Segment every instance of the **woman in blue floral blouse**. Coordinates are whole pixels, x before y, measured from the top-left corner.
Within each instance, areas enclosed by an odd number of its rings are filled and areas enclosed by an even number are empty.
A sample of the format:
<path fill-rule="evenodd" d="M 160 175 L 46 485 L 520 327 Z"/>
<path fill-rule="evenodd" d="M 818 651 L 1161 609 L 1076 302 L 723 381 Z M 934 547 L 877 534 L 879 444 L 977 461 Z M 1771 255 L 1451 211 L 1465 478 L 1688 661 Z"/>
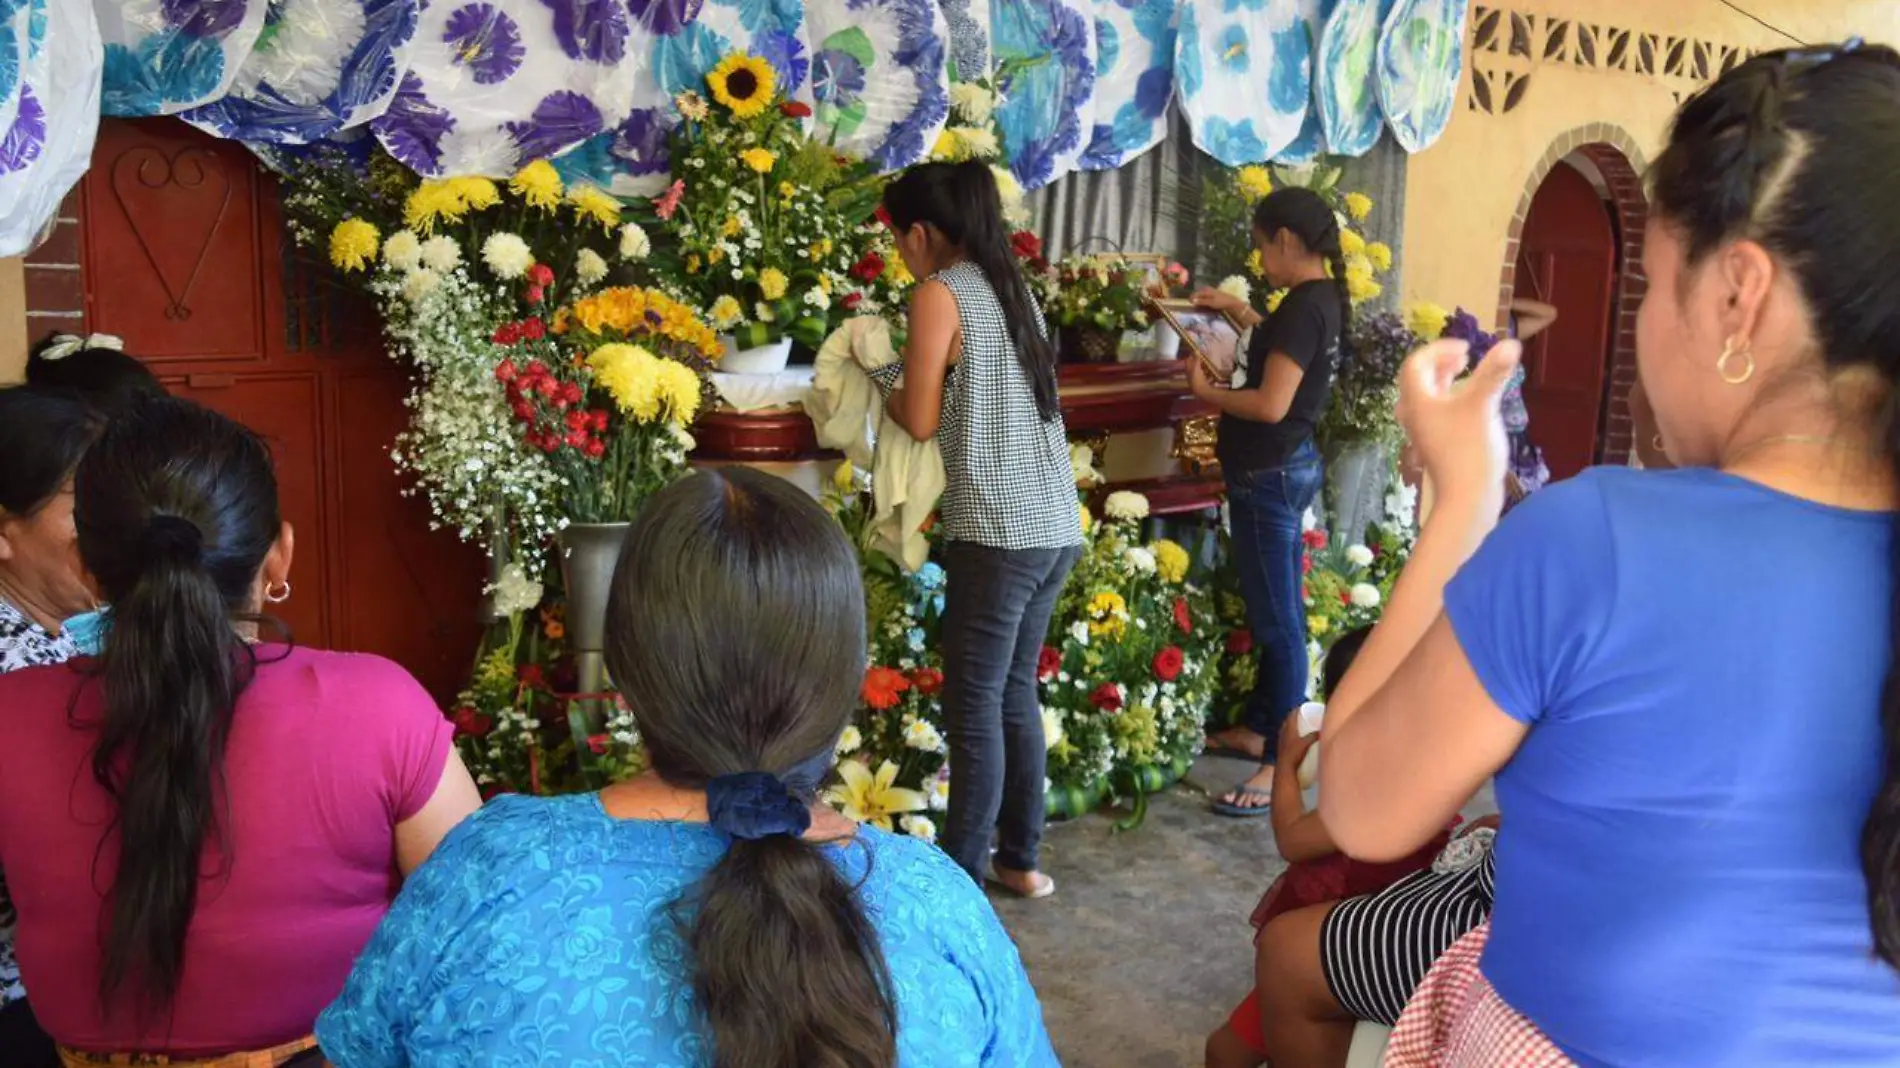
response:
<path fill-rule="evenodd" d="M 419 1065 L 818 1068 L 1042 1067 L 1057 1064 L 1017 951 L 978 888 L 948 857 L 925 843 L 854 825 L 814 800 L 856 699 L 865 661 L 865 622 L 857 556 L 840 529 L 803 491 L 770 476 L 739 468 L 699 474 L 660 493 L 645 507 L 622 548 L 608 611 L 608 666 L 650 752 L 651 771 L 596 794 L 556 799 L 500 798 L 463 823 L 410 880 L 316 1030 L 325 1055 L 341 1068 Z"/>

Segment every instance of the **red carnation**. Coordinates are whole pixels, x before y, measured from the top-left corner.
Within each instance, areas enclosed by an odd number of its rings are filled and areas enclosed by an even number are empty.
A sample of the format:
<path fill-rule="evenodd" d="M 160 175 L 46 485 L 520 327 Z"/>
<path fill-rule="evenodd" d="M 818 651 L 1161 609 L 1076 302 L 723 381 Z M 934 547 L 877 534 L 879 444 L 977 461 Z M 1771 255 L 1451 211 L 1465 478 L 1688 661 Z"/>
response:
<path fill-rule="evenodd" d="M 910 674 L 910 681 L 919 693 L 927 696 L 936 694 L 942 689 L 944 680 L 942 672 L 938 669 L 925 667 L 917 669 Z"/>
<path fill-rule="evenodd" d="M 456 709 L 452 717 L 452 721 L 458 733 L 467 736 L 480 738 L 489 733 L 493 726 L 492 718 L 469 706 L 463 706 Z"/>
<path fill-rule="evenodd" d="M 528 340 L 540 340 L 546 336 L 546 329 L 543 320 L 538 316 L 529 318 L 521 324 L 520 333 L 522 337 Z"/>
<path fill-rule="evenodd" d="M 532 423 L 534 416 L 534 409 L 531 403 L 525 400 L 517 398 L 512 403 L 512 410 L 517 420 L 526 423 Z"/>
<path fill-rule="evenodd" d="M 784 116 L 791 118 L 805 118 L 811 116 L 812 110 L 807 104 L 797 101 L 786 101 L 780 105 L 779 109 Z"/>
<path fill-rule="evenodd" d="M 1019 258 L 1027 260 L 1037 260 L 1042 256 L 1043 246 L 1039 236 L 1029 230 L 1015 232 L 1010 238 L 1012 249 Z"/>
<path fill-rule="evenodd" d="M 847 311 L 856 309 L 862 302 L 864 298 L 862 293 L 857 292 L 853 292 L 843 297 L 842 306 Z"/>
<path fill-rule="evenodd" d="M 1192 617 L 1189 603 L 1185 597 L 1177 597 L 1173 606 L 1173 619 L 1178 629 L 1184 634 L 1189 634 L 1192 630 Z"/>
<path fill-rule="evenodd" d="M 885 271 L 886 264 L 883 258 L 873 250 L 865 254 L 851 269 L 852 276 L 867 284 L 874 281 Z"/>
<path fill-rule="evenodd" d="M 1184 654 L 1180 648 L 1170 645 L 1158 652 L 1153 661 L 1153 669 L 1157 677 L 1164 682 L 1173 682 L 1180 676 L 1184 665 Z"/>
<path fill-rule="evenodd" d="M 535 286 L 545 287 L 552 284 L 555 278 L 553 270 L 543 263 L 535 263 L 528 271 L 526 276 L 529 283 Z"/>
<path fill-rule="evenodd" d="M 564 417 L 564 423 L 569 430 L 586 430 L 590 424 L 590 417 L 588 413 L 577 410 L 569 410 Z"/>
<path fill-rule="evenodd" d="M 1340 603 L 1344 606 L 1351 606 L 1351 599 L 1350 592 L 1346 590 L 1340 590 L 1339 595 Z"/>
<path fill-rule="evenodd" d="M 507 346 L 513 346 L 521 340 L 521 331 L 517 324 L 511 322 L 502 324 L 496 328 L 493 338 L 495 344 Z"/>
<path fill-rule="evenodd" d="M 901 694 L 911 688 L 910 680 L 899 670 L 877 666 L 869 668 L 861 687 L 861 698 L 866 705 L 876 710 L 887 710 L 896 706 L 901 699 Z"/>
<path fill-rule="evenodd" d="M 1309 555 L 1302 556 L 1302 575 L 1310 574 L 1314 566 L 1314 559 Z"/>
<path fill-rule="evenodd" d="M 543 397 L 552 400 L 559 396 L 562 392 L 560 383 L 550 376 L 538 378 L 534 384 L 534 390 Z"/>
<path fill-rule="evenodd" d="M 511 359 L 504 359 L 497 366 L 494 373 L 497 380 L 503 383 L 509 383 L 515 380 L 519 375 L 519 369 Z"/>
<path fill-rule="evenodd" d="M 544 302 L 546 292 L 545 287 L 539 286 L 528 286 L 524 295 L 526 301 L 530 304 L 540 304 Z"/>
<path fill-rule="evenodd" d="M 541 361 L 537 359 L 529 362 L 523 370 L 522 376 L 524 380 L 533 381 L 547 377 L 550 373 L 548 367 Z"/>
<path fill-rule="evenodd" d="M 603 457 L 606 450 L 606 444 L 601 440 L 596 438 L 588 441 L 583 450 L 585 455 L 591 459 L 599 459 Z"/>
<path fill-rule="evenodd" d="M 1055 677 L 1061 671 L 1062 657 L 1060 651 L 1052 647 L 1044 646 L 1040 652 L 1038 660 L 1038 679 L 1045 682 Z"/>
<path fill-rule="evenodd" d="M 602 733 L 592 735 L 587 738 L 587 745 L 591 752 L 597 755 L 602 755 L 607 751 L 610 741 L 609 735 Z"/>
<path fill-rule="evenodd" d="M 1304 545 L 1309 549 L 1317 551 L 1324 550 L 1328 544 L 1328 537 L 1326 531 L 1318 528 L 1304 532 L 1302 536 Z"/>
<path fill-rule="evenodd" d="M 1090 695 L 1090 703 L 1102 711 L 1113 713 L 1121 711 L 1124 706 L 1122 693 L 1119 687 L 1113 683 L 1104 683 L 1096 688 Z"/>
<path fill-rule="evenodd" d="M 894 228 L 892 219 L 887 210 L 881 203 L 874 213 L 874 217 L 887 228 Z"/>
<path fill-rule="evenodd" d="M 1229 655 L 1236 656 L 1246 655 L 1252 651 L 1253 645 L 1253 638 L 1250 631 L 1243 629 L 1236 629 L 1229 633 L 1226 644 L 1226 650 Z"/>
<path fill-rule="evenodd" d="M 585 430 L 570 430 L 562 438 L 563 443 L 570 447 L 578 449 L 584 448 L 589 442 L 589 436 Z"/>
<path fill-rule="evenodd" d="M 518 679 L 523 686 L 538 689 L 543 688 L 547 685 L 546 674 L 542 666 L 538 664 L 525 664 L 518 669 Z"/>
<path fill-rule="evenodd" d="M 584 396 L 584 391 L 579 383 L 569 382 L 562 387 L 562 398 L 569 404 L 579 404 Z"/>

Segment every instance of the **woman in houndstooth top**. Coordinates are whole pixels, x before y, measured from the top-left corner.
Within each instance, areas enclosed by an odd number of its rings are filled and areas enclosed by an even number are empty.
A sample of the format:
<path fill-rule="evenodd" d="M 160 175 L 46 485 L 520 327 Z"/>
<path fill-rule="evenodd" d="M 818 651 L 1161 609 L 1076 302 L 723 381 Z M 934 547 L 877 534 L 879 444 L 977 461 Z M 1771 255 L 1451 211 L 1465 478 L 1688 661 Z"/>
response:
<path fill-rule="evenodd" d="M 888 185 L 883 200 L 904 262 L 922 282 L 912 300 L 900 385 L 887 402 L 891 416 L 919 441 L 935 438 L 943 454 L 947 482 L 940 509 L 948 583 L 943 635 L 945 686 L 943 696 L 953 778 L 942 847 L 975 878 L 983 880 L 996 837 L 994 879 L 1019 895 L 1040 898 L 1053 892 L 1054 882 L 1038 871 L 1037 853 L 1043 822 L 1046 748 L 1037 694 L 1036 664 L 1058 596 L 1081 551 L 1082 536 L 1065 431 L 1057 397 L 1055 355 L 1042 319 L 1012 255 L 994 177 L 985 163 L 933 164 L 916 166 Z"/>

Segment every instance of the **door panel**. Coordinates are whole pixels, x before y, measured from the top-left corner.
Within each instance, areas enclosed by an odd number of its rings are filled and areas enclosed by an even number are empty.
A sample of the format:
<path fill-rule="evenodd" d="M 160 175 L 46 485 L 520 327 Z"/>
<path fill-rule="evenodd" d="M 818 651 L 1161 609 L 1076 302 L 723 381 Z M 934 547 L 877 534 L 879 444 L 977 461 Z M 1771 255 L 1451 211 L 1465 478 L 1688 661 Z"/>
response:
<path fill-rule="evenodd" d="M 1572 476 L 1595 461 L 1610 339 L 1615 276 L 1616 238 L 1603 200 L 1587 178 L 1574 168 L 1561 162 L 1552 169 L 1534 196 L 1521 236 L 1515 294 L 1556 306 L 1558 322 L 1527 342 L 1525 396 L 1532 440 L 1544 451 L 1553 479 Z"/>

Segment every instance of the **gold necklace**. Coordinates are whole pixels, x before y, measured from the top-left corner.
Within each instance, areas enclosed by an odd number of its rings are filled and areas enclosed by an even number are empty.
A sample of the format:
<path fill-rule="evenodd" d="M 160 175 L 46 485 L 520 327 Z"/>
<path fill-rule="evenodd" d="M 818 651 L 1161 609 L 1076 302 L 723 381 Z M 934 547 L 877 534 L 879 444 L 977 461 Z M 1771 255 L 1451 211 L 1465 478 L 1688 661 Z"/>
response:
<path fill-rule="evenodd" d="M 1725 459 L 1723 465 L 1724 469 L 1731 468 L 1742 459 L 1772 445 L 1781 444 L 1797 444 L 1828 448 L 1837 448 L 1848 447 L 1846 443 L 1832 436 L 1789 434 L 1773 436 L 1761 439 L 1744 446 Z"/>

